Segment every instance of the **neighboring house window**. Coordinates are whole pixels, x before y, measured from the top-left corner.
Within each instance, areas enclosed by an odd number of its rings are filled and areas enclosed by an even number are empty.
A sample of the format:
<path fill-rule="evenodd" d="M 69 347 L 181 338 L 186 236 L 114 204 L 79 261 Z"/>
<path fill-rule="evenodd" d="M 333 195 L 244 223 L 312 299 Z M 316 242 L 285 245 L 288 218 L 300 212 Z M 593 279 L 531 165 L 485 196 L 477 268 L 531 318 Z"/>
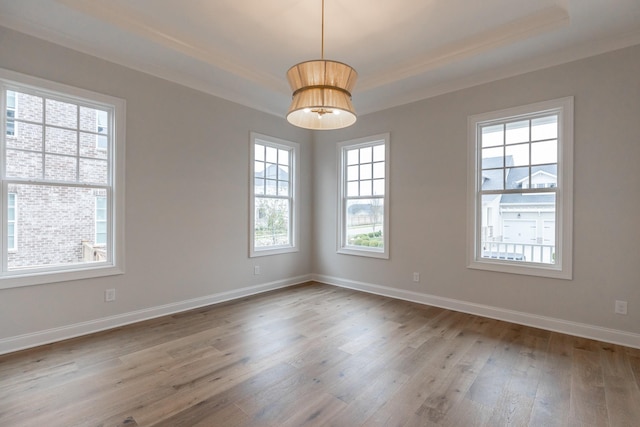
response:
<path fill-rule="evenodd" d="M 339 188 L 338 253 L 383 258 L 389 258 L 389 157 L 389 133 L 345 142 L 339 144 Z"/>
<path fill-rule="evenodd" d="M 298 247 L 297 227 L 298 209 L 298 186 L 299 144 L 255 133 L 251 133 L 250 164 L 250 257 L 297 251 Z"/>
<path fill-rule="evenodd" d="M 14 91 L 8 90 L 6 92 L 6 136 L 15 136 L 16 132 L 15 124 L 16 108 L 16 95 Z"/>
<path fill-rule="evenodd" d="M 103 196 L 97 196 L 95 202 L 95 245 L 107 245 L 107 231 L 108 217 L 107 202 L 107 198 Z"/>
<path fill-rule="evenodd" d="M 8 193 L 7 206 L 7 249 L 10 251 L 15 251 L 17 246 L 17 228 L 16 226 L 17 222 L 16 218 L 17 216 L 16 197 L 16 193 Z"/>
<path fill-rule="evenodd" d="M 108 112 L 106 111 L 96 110 L 96 131 L 99 135 L 96 135 L 96 148 L 99 150 L 107 150 L 108 146 Z"/>
<path fill-rule="evenodd" d="M 488 270 L 568 279 L 572 279 L 572 180 L 573 158 L 573 97 L 556 100 L 470 117 L 468 122 L 469 144 L 469 210 L 468 215 L 469 267 Z"/>
<path fill-rule="evenodd" d="M 3 231 L 6 230 L 7 248 L 1 252 L 0 288 L 20 286 L 117 274 L 122 272 L 124 236 L 124 138 L 125 104 L 123 100 L 17 73 L 0 69 L 0 93 L 4 98 L 0 104 L 7 106 L 7 117 L 12 103 L 10 94 L 20 105 L 12 114 L 13 123 L 21 132 L 7 139 L 0 153 L 3 170 L 1 190 L 6 201 Z M 97 238 L 102 246 L 99 259 L 91 245 Z M 96 149 L 96 137 L 105 138 L 104 150 Z M 20 246 L 17 248 L 16 229 L 20 229 Z M 16 214 L 17 200 L 20 204 L 19 218 Z"/>

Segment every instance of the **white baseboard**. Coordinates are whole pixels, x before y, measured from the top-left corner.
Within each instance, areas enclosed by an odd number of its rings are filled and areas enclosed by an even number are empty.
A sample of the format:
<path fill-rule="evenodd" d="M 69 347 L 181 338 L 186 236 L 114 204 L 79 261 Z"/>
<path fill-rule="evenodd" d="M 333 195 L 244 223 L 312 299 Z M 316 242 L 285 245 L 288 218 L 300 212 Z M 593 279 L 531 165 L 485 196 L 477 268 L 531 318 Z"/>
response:
<path fill-rule="evenodd" d="M 623 331 L 604 328 L 592 325 L 520 312 L 421 293 L 323 275 L 310 274 L 248 287 L 150 308 L 22 335 L 0 339 L 0 355 L 131 324 L 138 322 L 240 298 L 307 282 L 311 280 L 331 285 L 448 309 L 543 329 L 640 349 L 640 335 Z"/>
<path fill-rule="evenodd" d="M 244 297 L 311 281 L 311 274 L 291 278 L 233 290 L 159 306 L 74 324 L 45 330 L 27 334 L 0 339 L 0 354 L 4 354 L 89 334 L 159 317 Z"/>
<path fill-rule="evenodd" d="M 458 300 L 367 283 L 323 275 L 313 274 L 312 279 L 318 282 L 408 301 L 434 306 L 509 322 L 567 334 L 601 341 L 640 349 L 640 334 L 633 333 L 543 316 Z"/>

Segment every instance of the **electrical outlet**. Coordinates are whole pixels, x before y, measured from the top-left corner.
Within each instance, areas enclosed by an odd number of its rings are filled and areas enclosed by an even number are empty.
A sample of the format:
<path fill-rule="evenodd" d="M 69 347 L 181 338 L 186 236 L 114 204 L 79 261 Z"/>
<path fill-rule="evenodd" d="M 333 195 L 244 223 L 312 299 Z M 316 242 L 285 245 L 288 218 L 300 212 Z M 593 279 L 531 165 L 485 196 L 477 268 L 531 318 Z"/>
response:
<path fill-rule="evenodd" d="M 105 302 L 110 302 L 115 301 L 116 297 L 116 290 L 113 288 L 109 289 L 106 289 L 105 292 Z"/>
<path fill-rule="evenodd" d="M 259 275 L 261 272 L 260 266 L 259 265 L 255 265 L 254 268 L 254 275 Z"/>
<path fill-rule="evenodd" d="M 413 282 L 419 282 L 420 280 L 420 274 L 418 272 L 414 272 L 413 275 Z"/>
<path fill-rule="evenodd" d="M 617 314 L 626 315 L 627 313 L 627 301 L 616 300 L 615 303 L 615 313 Z"/>

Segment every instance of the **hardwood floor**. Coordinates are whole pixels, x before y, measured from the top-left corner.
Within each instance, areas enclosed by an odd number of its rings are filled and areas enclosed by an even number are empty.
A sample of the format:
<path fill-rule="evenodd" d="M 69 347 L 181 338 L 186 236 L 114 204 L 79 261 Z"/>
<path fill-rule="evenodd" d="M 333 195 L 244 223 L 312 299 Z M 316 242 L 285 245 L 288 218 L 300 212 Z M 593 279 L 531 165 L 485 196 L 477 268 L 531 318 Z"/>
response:
<path fill-rule="evenodd" d="M 629 348 L 324 285 L 313 283 L 263 294 L 0 357 L 0 426 L 370 426 L 640 426 L 640 350 Z"/>

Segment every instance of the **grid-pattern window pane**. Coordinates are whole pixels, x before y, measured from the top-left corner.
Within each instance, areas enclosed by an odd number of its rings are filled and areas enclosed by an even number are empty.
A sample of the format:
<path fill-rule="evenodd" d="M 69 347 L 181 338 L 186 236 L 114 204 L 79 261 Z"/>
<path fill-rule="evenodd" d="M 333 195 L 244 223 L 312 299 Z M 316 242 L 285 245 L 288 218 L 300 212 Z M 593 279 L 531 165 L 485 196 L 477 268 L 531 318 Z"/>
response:
<path fill-rule="evenodd" d="M 12 82 L 12 88 L 3 90 L 5 97 L 7 138 L 2 157 L 5 166 L 3 180 L 7 185 L 6 230 L 7 252 L 4 253 L 3 272 L 55 269 L 77 266 L 98 261 L 112 262 L 107 233 L 110 228 L 108 210 L 111 188 L 112 160 L 107 152 L 113 141 L 112 126 L 115 108 L 61 93 L 57 94 L 31 87 L 22 88 Z M 93 250 L 92 245 L 101 246 L 100 250 Z"/>
<path fill-rule="evenodd" d="M 346 155 L 352 164 L 347 166 L 346 197 L 345 209 L 346 225 L 346 245 L 361 248 L 365 247 L 371 249 L 384 250 L 383 232 L 384 214 L 385 178 L 384 141 L 376 145 L 350 149 L 346 149 Z M 373 153 L 375 148 L 378 154 L 375 160 Z M 376 172 L 374 180 L 374 169 Z"/>
<path fill-rule="evenodd" d="M 368 256 L 388 257 L 387 236 L 388 212 L 387 193 L 388 165 L 387 161 L 388 137 L 384 136 L 346 142 L 341 145 L 341 155 L 342 169 L 340 178 L 341 182 L 339 238 L 340 242 L 338 251 L 342 253 L 349 253 Z"/>
<path fill-rule="evenodd" d="M 481 167 L 482 184 L 479 190 L 482 206 L 481 258 L 515 261 L 529 263 L 556 264 L 556 247 L 548 241 L 544 241 L 545 224 L 555 223 L 556 211 L 558 140 L 559 114 L 554 113 L 528 118 L 480 125 Z M 493 231 L 489 236 L 488 227 Z"/>
<path fill-rule="evenodd" d="M 565 278 L 571 275 L 571 177 L 566 171 L 571 170 L 572 152 L 571 122 L 572 118 L 572 100 L 567 98 L 495 113 L 476 116 L 470 119 L 470 135 L 474 135 L 469 145 L 477 167 L 473 172 L 474 199 L 470 203 L 471 239 L 470 267 Z"/>
<path fill-rule="evenodd" d="M 272 251 L 285 252 L 295 248 L 294 230 L 295 212 L 295 170 L 296 144 L 274 139 L 252 137 L 252 218 L 251 231 L 252 241 L 251 252 L 252 256 L 273 253 Z"/>
<path fill-rule="evenodd" d="M 11 113 L 14 117 L 13 122 L 14 129 L 21 129 L 21 132 L 14 132 L 15 137 L 8 141 L 5 152 L 6 168 L 6 179 L 32 179 L 53 182 L 84 183 L 109 185 L 109 161 L 104 152 L 108 146 L 109 135 L 106 124 L 111 118 L 111 113 L 105 110 L 83 106 L 67 101 L 60 101 L 17 91 L 5 91 L 12 94 L 18 102 L 19 108 Z M 97 144 L 90 148 L 83 142 L 86 137 L 105 139 L 105 143 Z M 96 128 L 99 116 L 103 122 L 105 128 Z M 92 121 L 93 125 L 90 131 L 86 130 L 86 120 Z M 7 115 L 11 114 L 8 106 Z"/>

